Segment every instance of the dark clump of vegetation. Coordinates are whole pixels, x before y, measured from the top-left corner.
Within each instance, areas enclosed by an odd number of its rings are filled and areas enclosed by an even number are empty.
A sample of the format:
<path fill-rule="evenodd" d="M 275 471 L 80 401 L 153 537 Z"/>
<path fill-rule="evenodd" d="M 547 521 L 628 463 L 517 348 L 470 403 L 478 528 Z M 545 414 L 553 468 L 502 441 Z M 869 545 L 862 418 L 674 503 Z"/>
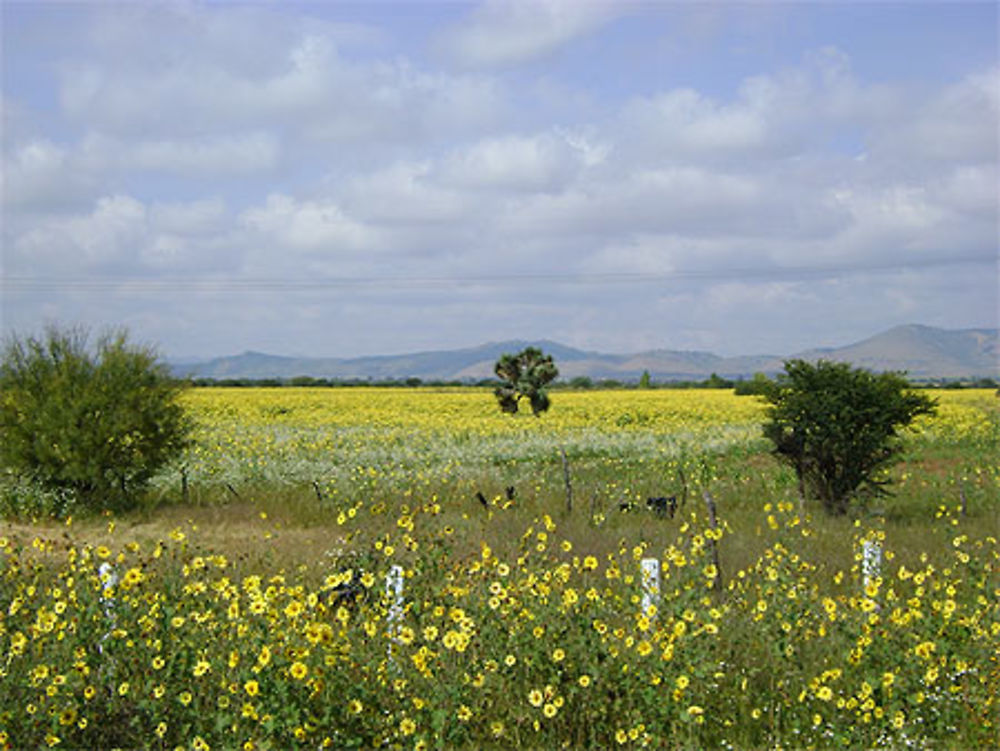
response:
<path fill-rule="evenodd" d="M 403 378 L 386 378 L 373 380 L 368 378 L 333 378 L 306 376 L 302 375 L 289 378 L 219 378 L 201 377 L 192 379 L 190 384 L 196 387 L 233 388 L 343 388 L 366 387 L 389 388 L 418 388 L 422 387 L 441 388 L 453 388 L 472 385 L 479 386 L 495 386 L 498 382 L 493 379 L 489 379 L 472 384 L 458 380 L 431 379 L 425 380 L 414 376 Z"/>
<path fill-rule="evenodd" d="M 513 414 L 518 412 L 519 403 L 522 398 L 528 399 L 533 415 L 538 416 L 549 408 L 550 400 L 546 388 L 559 374 L 551 355 L 545 355 L 540 349 L 529 347 L 517 354 L 503 354 L 495 366 L 495 372 L 501 383 L 494 392 L 502 411 Z"/>
<path fill-rule="evenodd" d="M 46 511 L 59 515 L 75 503 L 91 510 L 124 510 L 136 506 L 138 495 L 158 471 L 181 453 L 188 441 L 189 423 L 176 398 L 184 386 L 170 377 L 152 349 L 131 344 L 124 330 L 100 337 L 92 351 L 87 346 L 87 335 L 79 330 L 64 331 L 52 326 L 40 338 L 11 336 L 0 353 L 0 465 L 15 481 L 11 487 L 39 486 L 55 507 Z"/>
<path fill-rule="evenodd" d="M 887 480 L 880 474 L 895 461 L 902 447 L 898 432 L 920 415 L 934 413 L 936 403 L 925 395 L 912 392 L 906 380 L 897 373 L 875 374 L 846 364 L 821 360 L 816 365 L 799 359 L 785 362 L 786 371 L 764 395 L 770 406 L 763 434 L 773 443 L 773 456 L 795 469 L 801 496 L 809 495 L 820 500 L 829 513 L 843 516 L 854 498 L 884 494 Z"/>
<path fill-rule="evenodd" d="M 445 379 L 425 379 L 415 376 L 371 379 L 357 377 L 349 378 L 300 375 L 288 378 L 274 377 L 227 377 L 223 378 L 201 377 L 188 379 L 191 385 L 197 387 L 234 388 L 341 388 L 364 387 L 389 388 L 496 388 L 504 384 L 497 376 L 477 380 Z M 758 372 L 748 379 L 743 376 L 723 376 L 713 373 L 706 379 L 697 379 L 669 377 L 656 381 L 647 370 L 637 380 L 606 378 L 595 379 L 591 376 L 583 375 L 553 381 L 549 386 L 550 390 L 566 389 L 575 390 L 666 389 L 733 389 L 737 395 L 766 395 L 773 381 L 767 374 Z M 984 377 L 968 379 L 955 379 L 909 380 L 910 387 L 919 389 L 941 388 L 950 390 L 1000 388 L 1000 382 L 993 378 Z"/>
<path fill-rule="evenodd" d="M 737 396 L 765 396 L 770 393 L 774 386 L 774 383 L 766 374 L 758 372 L 749 380 L 742 380 L 735 383 L 734 392 Z"/>

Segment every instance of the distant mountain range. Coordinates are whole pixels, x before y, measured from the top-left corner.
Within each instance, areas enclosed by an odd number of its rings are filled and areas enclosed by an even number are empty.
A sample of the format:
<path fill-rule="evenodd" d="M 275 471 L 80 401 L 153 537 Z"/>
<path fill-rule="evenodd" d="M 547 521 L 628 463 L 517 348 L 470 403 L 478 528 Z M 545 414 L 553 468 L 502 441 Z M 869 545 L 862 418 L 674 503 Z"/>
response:
<path fill-rule="evenodd" d="M 395 380 L 418 377 L 424 381 L 476 381 L 493 377 L 493 366 L 501 354 L 535 346 L 552 355 L 563 379 L 585 376 L 594 379 L 637 380 L 647 370 L 654 381 L 703 380 L 713 373 L 729 379 L 748 378 L 759 371 L 771 375 L 782 371 L 785 358 L 842 360 L 874 371 L 904 371 L 914 380 L 1000 377 L 1000 347 L 997 329 L 948 330 L 920 325 L 902 325 L 848 346 L 808 350 L 787 356 L 770 355 L 726 357 L 699 351 L 654 350 L 632 354 L 609 354 L 575 349 L 552 341 L 510 341 L 491 343 L 472 348 L 398 355 L 351 358 L 297 358 L 250 352 L 198 362 L 171 362 L 175 375 L 212 379 L 288 379 L 300 376 L 334 379 Z"/>

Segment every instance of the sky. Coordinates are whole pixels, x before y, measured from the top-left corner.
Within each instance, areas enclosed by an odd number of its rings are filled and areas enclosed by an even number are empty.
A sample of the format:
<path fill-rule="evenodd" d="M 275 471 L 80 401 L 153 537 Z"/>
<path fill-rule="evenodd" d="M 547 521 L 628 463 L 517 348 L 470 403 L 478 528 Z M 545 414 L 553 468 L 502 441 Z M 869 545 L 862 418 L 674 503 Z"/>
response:
<path fill-rule="evenodd" d="M 205 358 L 255 350 L 274 354 L 347 357 L 469 347 L 492 341 L 548 339 L 584 349 L 622 353 L 656 349 L 789 355 L 811 347 L 847 345 L 897 325 L 915 323 L 954 329 L 997 326 L 1000 99 L 997 2 L 687 2 L 572 0 L 285 2 L 59 2 L 2 0 L 2 272 L 0 326 L 4 335 L 33 335 L 49 324 L 126 330 L 172 359 Z"/>

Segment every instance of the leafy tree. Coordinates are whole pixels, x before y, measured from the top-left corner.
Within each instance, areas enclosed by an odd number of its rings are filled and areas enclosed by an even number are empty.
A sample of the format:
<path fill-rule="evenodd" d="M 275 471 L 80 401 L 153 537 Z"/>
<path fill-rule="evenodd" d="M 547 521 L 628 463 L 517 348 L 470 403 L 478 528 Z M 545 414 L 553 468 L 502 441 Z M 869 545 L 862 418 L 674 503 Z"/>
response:
<path fill-rule="evenodd" d="M 496 375 L 502 382 L 494 391 L 501 409 L 506 413 L 514 414 L 518 412 L 519 403 L 522 398 L 528 398 L 533 413 L 536 417 L 549 408 L 550 400 L 545 387 L 558 376 L 558 371 L 550 355 L 545 355 L 540 349 L 529 347 L 517 354 L 503 354 L 497 362 L 494 369 Z"/>
<path fill-rule="evenodd" d="M 720 377 L 717 373 L 713 372 L 703 385 L 707 388 L 718 389 L 726 389 L 734 387 L 734 381 Z"/>
<path fill-rule="evenodd" d="M 101 336 L 92 351 L 87 347 L 87 335 L 79 330 L 64 331 L 50 326 L 41 338 L 12 336 L 5 342 L 0 357 L 0 466 L 18 477 L 38 483 L 44 489 L 72 493 L 80 504 L 93 509 L 127 509 L 137 501 L 136 495 L 164 465 L 177 456 L 187 443 L 190 426 L 176 398 L 183 387 L 171 378 L 150 348 L 131 345 L 124 330 Z"/>
<path fill-rule="evenodd" d="M 895 461 L 901 449 L 899 429 L 910 424 L 918 415 L 934 413 L 937 403 L 925 395 L 911 391 L 902 375 L 894 373 L 874 374 L 847 364 L 823 361 L 813 364 L 800 359 L 785 362 L 785 374 L 780 375 L 764 397 L 770 404 L 764 434 L 773 444 L 773 454 L 795 470 L 803 498 L 808 493 L 820 500 L 829 513 L 839 515 L 846 513 L 852 500 L 859 497 L 885 495 L 887 481 L 880 473 Z"/>
<path fill-rule="evenodd" d="M 759 396 L 766 396 L 774 387 L 774 383 L 763 372 L 758 372 L 753 375 L 752 379 L 748 381 L 742 380 L 735 383 L 734 390 L 735 395 L 740 396 L 746 396 L 750 395 Z"/>
<path fill-rule="evenodd" d="M 638 385 L 639 389 L 648 389 L 652 388 L 651 376 L 648 370 L 644 370 L 639 380 Z"/>

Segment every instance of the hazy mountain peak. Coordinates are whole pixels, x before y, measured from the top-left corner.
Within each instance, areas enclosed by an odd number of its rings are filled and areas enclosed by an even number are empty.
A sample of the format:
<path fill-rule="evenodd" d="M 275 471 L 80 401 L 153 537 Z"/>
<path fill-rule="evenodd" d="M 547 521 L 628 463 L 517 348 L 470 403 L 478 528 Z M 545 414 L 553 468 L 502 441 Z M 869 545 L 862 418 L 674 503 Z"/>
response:
<path fill-rule="evenodd" d="M 776 373 L 783 369 L 783 358 L 772 355 L 724 357 L 709 352 L 657 349 L 631 354 L 609 354 L 577 349 L 549 340 L 505 340 L 462 349 L 352 358 L 298 358 L 273 355 L 250 350 L 236 356 L 222 357 L 198 363 L 174 364 L 174 373 L 201 378 L 291 378 L 305 375 L 319 378 L 368 379 L 478 380 L 492 377 L 495 360 L 502 354 L 534 346 L 553 356 L 563 378 L 583 377 L 635 381 L 647 370 L 654 380 L 701 380 L 714 373 L 727 378 L 750 378 L 755 372 Z M 876 371 L 904 371 L 913 379 L 1000 377 L 998 329 L 947 330 L 919 324 L 905 324 L 847 346 L 810 349 L 791 356 L 807 360 L 826 359 L 844 361 Z"/>

